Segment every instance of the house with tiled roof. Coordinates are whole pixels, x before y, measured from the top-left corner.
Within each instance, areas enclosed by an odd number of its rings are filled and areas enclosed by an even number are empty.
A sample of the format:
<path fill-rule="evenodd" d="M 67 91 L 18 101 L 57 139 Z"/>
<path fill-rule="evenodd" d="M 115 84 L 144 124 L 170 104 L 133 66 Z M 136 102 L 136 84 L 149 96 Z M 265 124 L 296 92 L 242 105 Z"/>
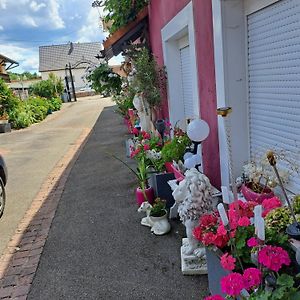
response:
<path fill-rule="evenodd" d="M 9 70 L 15 67 L 19 66 L 19 63 L 1 54 L 0 55 L 0 79 L 1 77 L 4 81 L 8 82 L 10 81 L 9 76 L 7 72 Z"/>
<path fill-rule="evenodd" d="M 98 65 L 100 61 L 96 58 L 100 53 L 101 48 L 102 50 L 102 44 L 99 42 L 92 42 L 88 43 L 72 43 L 39 47 L 39 71 L 41 74 L 43 80 L 48 79 L 49 74 L 52 73 L 64 80 L 65 76 L 69 77 L 69 73 L 67 68 L 71 65 L 73 77 L 74 82 L 76 90 L 86 87 L 87 83 L 84 80 L 85 73 L 88 67 L 92 65 Z"/>

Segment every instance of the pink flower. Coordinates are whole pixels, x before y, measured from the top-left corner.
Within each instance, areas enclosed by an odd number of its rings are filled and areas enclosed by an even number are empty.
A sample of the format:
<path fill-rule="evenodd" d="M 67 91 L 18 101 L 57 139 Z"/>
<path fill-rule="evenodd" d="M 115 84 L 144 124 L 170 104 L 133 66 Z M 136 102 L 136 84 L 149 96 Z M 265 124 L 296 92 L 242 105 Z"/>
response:
<path fill-rule="evenodd" d="M 214 295 L 212 296 L 208 296 L 203 299 L 205 300 L 225 300 L 222 296 L 218 295 Z"/>
<path fill-rule="evenodd" d="M 150 139 L 151 138 L 150 134 L 144 131 L 141 132 L 141 133 L 143 137 L 143 139 Z"/>
<path fill-rule="evenodd" d="M 283 248 L 274 246 L 267 245 L 258 252 L 258 262 L 273 271 L 278 272 L 280 268 L 284 265 L 290 265 L 291 261 L 287 252 Z"/>
<path fill-rule="evenodd" d="M 212 214 L 205 214 L 201 216 L 200 221 L 200 225 L 202 228 L 209 227 L 213 226 L 217 224 L 218 218 Z"/>
<path fill-rule="evenodd" d="M 261 271 L 256 268 L 249 268 L 245 270 L 243 275 L 245 283 L 245 287 L 248 291 L 249 290 L 254 287 L 256 287 L 260 284 L 262 279 L 262 275 Z"/>
<path fill-rule="evenodd" d="M 231 271 L 235 269 L 235 265 L 236 259 L 232 256 L 227 253 L 226 252 L 223 256 L 222 254 L 221 261 L 220 260 L 222 267 L 226 270 L 227 270 Z"/>
<path fill-rule="evenodd" d="M 255 237 L 251 237 L 253 238 L 250 238 L 247 242 L 248 247 L 252 247 L 250 248 L 258 246 L 258 242 L 256 238 Z"/>
<path fill-rule="evenodd" d="M 133 158 L 140 152 L 140 148 L 135 149 L 137 150 L 131 151 L 130 156 L 132 158 Z"/>
<path fill-rule="evenodd" d="M 132 133 L 137 136 L 138 134 L 139 136 L 139 131 L 135 126 L 132 130 Z"/>
<path fill-rule="evenodd" d="M 229 239 L 228 235 L 226 235 L 216 234 L 214 239 L 213 243 L 216 247 L 221 248 L 225 247 L 227 244 Z"/>
<path fill-rule="evenodd" d="M 282 204 L 279 198 L 275 197 L 274 197 L 267 199 L 263 200 L 262 205 L 264 209 L 262 216 L 265 217 L 270 211 L 274 209 L 282 206 Z"/>
<path fill-rule="evenodd" d="M 194 228 L 193 233 L 194 237 L 198 240 L 201 241 L 202 237 L 202 233 L 203 234 L 201 229 L 200 226 L 198 226 Z"/>
<path fill-rule="evenodd" d="M 150 146 L 147 144 L 146 143 L 143 147 L 143 148 L 145 151 L 150 150 Z"/>
<path fill-rule="evenodd" d="M 226 276 L 221 279 L 221 288 L 222 292 L 227 294 L 230 296 L 235 296 L 233 297 L 240 295 L 240 293 L 245 287 L 245 283 L 244 278 L 241 274 L 237 273 L 230 273 L 230 274 Z"/>
<path fill-rule="evenodd" d="M 217 233 L 220 235 L 227 235 L 227 231 L 224 226 L 223 224 L 219 226 L 217 230 Z"/>
<path fill-rule="evenodd" d="M 202 240 L 202 241 L 205 246 L 212 245 L 214 242 L 215 238 L 215 234 L 211 233 L 213 232 L 208 232 L 204 234 L 203 233 Z"/>
<path fill-rule="evenodd" d="M 251 223 L 249 218 L 245 216 L 243 217 L 241 217 L 238 221 L 238 225 L 242 227 L 246 227 L 250 225 Z"/>

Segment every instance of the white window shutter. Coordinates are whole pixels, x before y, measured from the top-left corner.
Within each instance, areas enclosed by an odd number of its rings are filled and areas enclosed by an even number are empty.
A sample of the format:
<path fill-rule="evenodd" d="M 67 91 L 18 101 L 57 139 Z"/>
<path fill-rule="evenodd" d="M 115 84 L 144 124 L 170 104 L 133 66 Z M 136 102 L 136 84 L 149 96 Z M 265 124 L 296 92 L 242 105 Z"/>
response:
<path fill-rule="evenodd" d="M 249 109 L 250 152 L 252 157 L 262 156 L 269 149 L 285 150 L 286 158 L 297 162 L 300 166 L 300 0 L 282 0 L 248 16 L 247 20 L 248 26 L 248 53 Z M 300 193 L 300 174 L 294 172 L 290 178 L 289 190 L 295 193 Z M 280 163 L 282 168 L 286 167 L 290 169 L 291 165 L 284 163 Z"/>

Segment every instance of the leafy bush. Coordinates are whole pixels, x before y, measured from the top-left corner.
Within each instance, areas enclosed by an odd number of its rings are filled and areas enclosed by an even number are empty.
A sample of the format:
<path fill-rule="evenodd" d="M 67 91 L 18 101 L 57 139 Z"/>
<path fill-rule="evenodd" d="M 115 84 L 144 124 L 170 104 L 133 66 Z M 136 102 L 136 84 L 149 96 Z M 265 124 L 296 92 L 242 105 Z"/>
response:
<path fill-rule="evenodd" d="M 51 73 L 50 72 L 49 79 L 40 81 L 30 86 L 29 90 L 31 94 L 49 99 L 57 97 L 61 95 L 63 91 L 64 88 L 62 80 L 58 78 L 58 77 Z"/>
<path fill-rule="evenodd" d="M 135 95 L 135 90 L 133 89 L 129 86 L 129 87 L 123 90 L 122 91 L 120 95 L 115 95 L 112 100 L 116 103 L 117 107 L 117 108 L 116 112 L 120 114 L 121 116 L 126 117 L 127 117 L 128 111 L 128 109 L 133 109 L 134 107 L 133 103 L 133 99 Z"/>
<path fill-rule="evenodd" d="M 13 95 L 13 94 L 12 90 L 6 85 L 4 81 L 0 78 L 0 115 L 2 115 L 6 113 L 9 114 L 15 109 L 19 106 L 20 99 Z"/>
<path fill-rule="evenodd" d="M 101 63 L 88 77 L 87 75 L 87 80 L 92 83 L 92 88 L 97 92 L 105 96 L 113 95 L 117 95 L 120 94 L 121 90 L 122 81 L 120 75 L 114 73 L 107 63 Z"/>
<path fill-rule="evenodd" d="M 143 97 L 148 103 L 150 108 L 153 108 L 159 106 L 161 102 L 161 94 L 165 91 L 166 79 L 166 74 L 164 68 L 158 66 L 155 59 L 152 54 L 149 53 L 148 49 L 144 48 L 138 51 L 136 57 L 132 59 L 136 70 L 133 85 L 138 92 L 142 93 Z"/>
<path fill-rule="evenodd" d="M 9 115 L 9 119 L 12 124 L 12 127 L 16 129 L 25 128 L 29 126 L 34 123 L 34 119 L 32 115 L 32 112 L 30 108 L 30 104 L 29 104 L 26 102 L 21 102 L 20 100 L 18 107 L 11 111 Z"/>
<path fill-rule="evenodd" d="M 48 101 L 44 98 L 34 97 L 32 97 L 28 99 L 27 102 L 30 107 L 30 108 L 32 119 L 34 123 L 42 121 L 47 115 L 49 109 L 49 105 Z"/>
<path fill-rule="evenodd" d="M 57 98 L 52 98 L 47 100 L 48 106 L 49 104 L 49 109 L 53 110 L 51 111 L 56 111 L 60 110 L 62 105 L 62 101 L 61 99 L 56 97 Z"/>
<path fill-rule="evenodd" d="M 164 162 L 172 162 L 173 160 L 177 162 L 180 160 L 183 160 L 183 157 L 186 149 L 191 143 L 190 139 L 188 138 L 186 134 L 178 137 L 176 135 L 172 140 L 164 145 L 161 151 L 161 155 Z"/>
<path fill-rule="evenodd" d="M 130 0 L 104 0 L 103 2 L 104 10 L 109 12 L 105 18 L 104 17 L 105 22 L 110 22 L 110 20 L 112 24 L 110 28 L 109 27 L 109 32 L 112 33 L 119 29 L 121 27 L 125 25 L 132 20 L 134 20 L 137 14 L 142 8 L 148 4 L 149 0 L 138 0 L 134 1 Z"/>

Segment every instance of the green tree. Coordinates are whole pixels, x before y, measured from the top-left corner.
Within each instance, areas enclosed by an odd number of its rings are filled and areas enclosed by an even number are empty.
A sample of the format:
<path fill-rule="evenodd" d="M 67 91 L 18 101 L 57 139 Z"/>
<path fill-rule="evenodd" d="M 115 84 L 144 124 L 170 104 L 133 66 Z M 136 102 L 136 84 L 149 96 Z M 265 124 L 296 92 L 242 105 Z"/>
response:
<path fill-rule="evenodd" d="M 121 27 L 125 25 L 132 20 L 134 20 L 139 11 L 148 4 L 149 0 L 105 0 L 102 1 L 104 8 L 108 13 L 104 19 L 105 23 L 106 22 L 112 21 L 112 24 L 108 32 L 113 33 Z"/>
<path fill-rule="evenodd" d="M 92 74 L 87 77 L 87 80 L 92 83 L 92 88 L 97 92 L 105 96 L 112 95 L 116 95 L 120 94 L 121 90 L 122 80 L 120 76 L 112 71 L 112 70 L 107 63 L 101 63 L 92 73 Z"/>

